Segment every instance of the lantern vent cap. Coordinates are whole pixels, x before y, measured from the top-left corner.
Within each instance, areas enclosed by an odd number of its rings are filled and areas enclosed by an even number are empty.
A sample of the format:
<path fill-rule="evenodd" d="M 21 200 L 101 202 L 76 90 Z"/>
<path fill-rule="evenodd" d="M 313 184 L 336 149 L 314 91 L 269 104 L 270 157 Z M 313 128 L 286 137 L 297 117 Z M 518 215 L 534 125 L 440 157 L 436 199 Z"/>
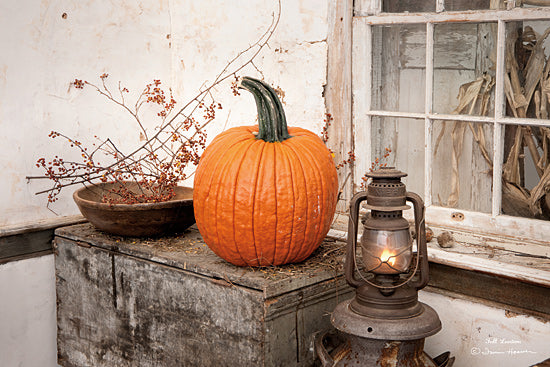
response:
<path fill-rule="evenodd" d="M 394 167 L 382 167 L 366 174 L 367 177 L 375 179 L 393 179 L 391 178 L 399 179 L 407 176 L 407 173 L 401 172 L 403 171 L 398 170 Z"/>

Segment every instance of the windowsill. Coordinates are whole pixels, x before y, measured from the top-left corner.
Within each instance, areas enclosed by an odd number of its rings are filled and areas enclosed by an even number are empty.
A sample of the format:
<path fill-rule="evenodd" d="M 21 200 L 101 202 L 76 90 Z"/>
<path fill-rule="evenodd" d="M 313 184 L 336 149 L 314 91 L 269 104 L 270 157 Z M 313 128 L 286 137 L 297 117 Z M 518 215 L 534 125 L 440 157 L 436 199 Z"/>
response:
<path fill-rule="evenodd" d="M 27 233 L 49 230 L 86 221 L 82 215 L 73 215 L 69 216 L 62 216 L 46 219 L 6 226 L 0 226 L 0 238 L 5 237 L 14 236 Z"/>
<path fill-rule="evenodd" d="M 550 288 L 550 257 L 542 255 L 550 251 L 550 246 L 543 246 L 539 244 L 522 241 L 516 242 L 512 239 L 478 234 L 460 231 L 455 229 L 430 226 L 434 233 L 432 241 L 428 243 L 428 261 L 466 270 L 471 270 L 519 280 Z M 452 233 L 455 242 L 452 248 L 443 248 L 438 245 L 436 237 L 444 231 Z M 327 236 L 343 241 L 347 240 L 347 231 L 332 228 Z M 523 251 L 513 251 L 509 249 L 515 247 Z M 360 238 L 361 232 L 357 236 Z"/>
<path fill-rule="evenodd" d="M 437 263 L 467 270 L 472 270 L 494 275 L 515 279 L 530 283 L 547 287 L 550 287 L 550 258 L 542 256 L 510 251 L 490 246 L 485 246 L 468 243 L 456 242 L 454 246 L 450 248 L 442 248 L 438 245 L 436 240 L 432 240 L 428 245 L 428 255 L 429 261 Z"/>
<path fill-rule="evenodd" d="M 542 317 L 546 319 L 550 318 L 550 307 L 545 301 L 550 293 L 550 257 L 529 254 L 503 249 L 510 248 L 510 239 L 484 236 L 447 229 L 430 227 L 434 232 L 435 236 L 428 244 L 428 257 L 430 264 L 430 289 L 439 290 L 476 298 L 483 302 L 490 302 L 508 310 Z M 444 230 L 451 232 L 455 241 L 452 248 L 442 248 L 438 245 L 436 237 Z M 328 236 L 346 242 L 347 232 L 336 229 L 330 229 Z M 524 247 L 533 245 L 523 242 Z M 496 245 L 501 243 L 503 248 Z"/>

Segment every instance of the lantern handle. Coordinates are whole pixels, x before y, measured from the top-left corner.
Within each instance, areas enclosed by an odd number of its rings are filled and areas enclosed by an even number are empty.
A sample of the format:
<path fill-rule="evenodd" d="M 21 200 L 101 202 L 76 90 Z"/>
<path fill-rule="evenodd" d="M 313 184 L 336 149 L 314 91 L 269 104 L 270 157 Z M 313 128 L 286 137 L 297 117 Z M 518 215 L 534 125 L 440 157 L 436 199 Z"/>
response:
<path fill-rule="evenodd" d="M 361 202 L 367 199 L 367 191 L 362 191 L 353 196 L 350 203 L 350 216 L 348 224 L 348 232 L 346 256 L 344 269 L 345 273 L 345 278 L 349 285 L 356 288 L 362 285 L 363 283 L 355 277 L 354 270 L 356 267 L 356 259 L 355 261 L 357 238 L 358 224 L 359 210 Z"/>
<path fill-rule="evenodd" d="M 418 194 L 411 192 L 407 192 L 406 197 L 407 201 L 413 202 L 414 211 L 415 225 L 417 249 L 417 253 L 419 264 L 420 277 L 411 282 L 411 286 L 412 286 L 419 290 L 423 288 L 428 284 L 429 278 L 429 267 L 427 253 L 425 221 L 425 207 L 422 199 Z"/>

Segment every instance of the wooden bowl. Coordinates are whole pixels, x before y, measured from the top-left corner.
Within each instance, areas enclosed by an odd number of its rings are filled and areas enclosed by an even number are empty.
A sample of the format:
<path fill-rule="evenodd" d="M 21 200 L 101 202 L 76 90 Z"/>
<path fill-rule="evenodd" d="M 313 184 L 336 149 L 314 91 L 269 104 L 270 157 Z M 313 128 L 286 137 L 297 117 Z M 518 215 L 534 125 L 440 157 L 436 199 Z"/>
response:
<path fill-rule="evenodd" d="M 102 196 L 107 193 L 109 189 L 121 184 L 115 183 L 104 183 L 96 185 L 84 187 L 74 192 L 73 198 L 83 216 L 98 229 L 111 234 L 134 237 L 155 236 L 183 231 L 195 223 L 193 204 L 193 188 L 175 187 L 176 196 L 169 201 L 156 203 L 124 204 L 114 204 L 102 203 Z M 137 188 L 137 183 L 128 182 L 124 184 Z"/>

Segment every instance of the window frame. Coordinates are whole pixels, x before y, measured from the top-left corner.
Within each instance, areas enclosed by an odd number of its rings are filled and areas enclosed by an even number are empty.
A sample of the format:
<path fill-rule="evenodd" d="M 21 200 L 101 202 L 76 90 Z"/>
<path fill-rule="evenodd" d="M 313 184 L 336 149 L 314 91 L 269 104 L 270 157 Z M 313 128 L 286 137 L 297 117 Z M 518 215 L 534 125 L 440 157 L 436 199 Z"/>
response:
<path fill-rule="evenodd" d="M 503 166 L 504 125 L 536 125 L 550 127 L 550 120 L 526 118 L 517 118 L 505 116 L 505 95 L 504 90 L 506 23 L 516 21 L 550 20 L 550 8 L 516 8 L 513 1 L 508 3 L 508 9 L 499 10 L 456 11 L 450 12 L 443 11 L 444 1 L 438 0 L 436 13 L 382 13 L 382 0 L 364 0 L 356 2 L 352 21 L 352 113 L 353 147 L 360 147 L 366 142 L 372 142 L 371 122 L 374 117 L 414 118 L 424 120 L 425 151 L 424 158 L 424 194 L 426 209 L 426 220 L 430 225 L 467 230 L 477 233 L 507 237 L 515 241 L 531 241 L 538 245 L 549 245 L 550 221 L 510 216 L 501 214 L 502 196 L 501 178 Z M 433 113 L 434 37 L 434 25 L 450 22 L 473 23 L 497 22 L 497 52 L 494 114 L 490 116 L 452 115 Z M 432 154 L 432 139 L 433 123 L 437 121 L 466 121 L 476 123 L 490 123 L 493 127 L 493 150 L 492 205 L 491 214 L 437 206 L 432 203 L 432 190 L 431 186 L 433 175 L 431 170 Z M 372 82 L 371 72 L 373 64 L 372 26 L 388 25 L 418 24 L 426 24 L 426 84 L 424 113 L 414 113 L 379 110 L 373 110 L 371 98 Z M 356 158 L 352 172 L 354 187 L 360 186 L 363 173 L 369 170 L 372 161 L 371 150 L 367 150 L 355 153 Z M 461 222 L 456 220 L 456 212 L 463 213 Z M 358 56 L 367 55 L 366 59 Z M 548 257 L 548 251 L 543 251 Z"/>

